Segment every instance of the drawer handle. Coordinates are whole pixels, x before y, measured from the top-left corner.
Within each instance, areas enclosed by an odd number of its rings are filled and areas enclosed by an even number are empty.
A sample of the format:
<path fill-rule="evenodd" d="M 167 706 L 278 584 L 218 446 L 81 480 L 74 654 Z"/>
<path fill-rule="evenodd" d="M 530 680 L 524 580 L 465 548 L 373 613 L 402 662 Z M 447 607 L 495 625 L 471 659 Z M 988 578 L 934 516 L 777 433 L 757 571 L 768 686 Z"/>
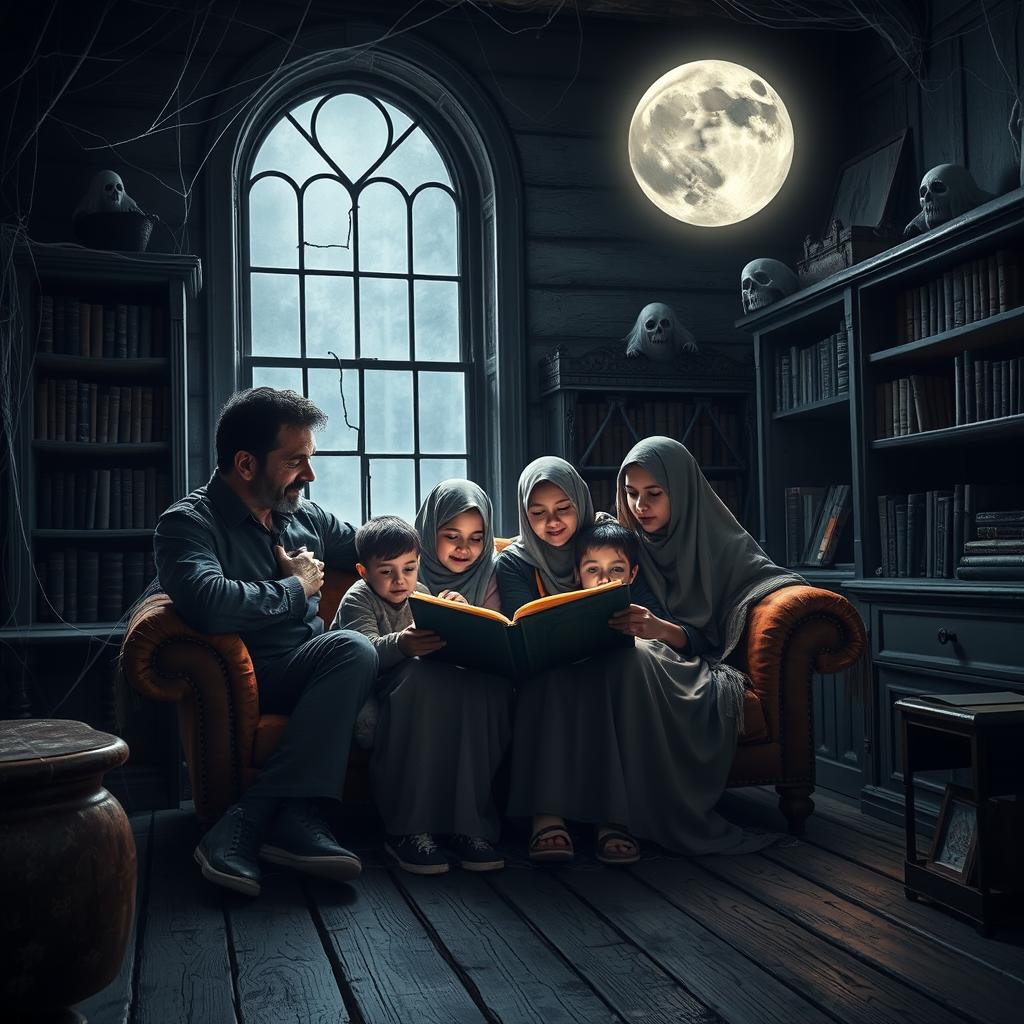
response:
<path fill-rule="evenodd" d="M 943 627 L 938 630 L 937 636 L 938 642 L 942 645 L 949 643 L 957 643 L 957 633 L 949 631 Z"/>

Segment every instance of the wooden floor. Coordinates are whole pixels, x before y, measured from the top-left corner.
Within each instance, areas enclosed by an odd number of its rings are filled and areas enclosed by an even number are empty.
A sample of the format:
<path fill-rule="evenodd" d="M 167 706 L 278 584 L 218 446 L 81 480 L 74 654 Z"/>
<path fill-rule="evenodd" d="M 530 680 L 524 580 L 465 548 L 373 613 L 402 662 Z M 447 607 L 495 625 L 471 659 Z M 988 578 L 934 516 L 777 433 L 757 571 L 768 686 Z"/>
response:
<path fill-rule="evenodd" d="M 902 833 L 819 794 L 804 842 L 787 839 L 757 855 L 686 859 L 650 854 L 630 870 L 603 868 L 586 856 L 569 869 L 535 869 L 515 858 L 503 872 L 484 877 L 457 870 L 438 878 L 420 878 L 386 868 L 371 835 L 357 843 L 367 868 L 352 887 L 306 881 L 284 870 L 267 875 L 259 899 L 237 897 L 202 882 L 191 856 L 197 828 L 189 812 L 163 812 L 134 818 L 140 865 L 137 932 L 120 976 L 109 988 L 78 1007 L 95 1024 L 110 1022 L 357 1022 L 398 1024 L 470 1022 L 673 1022 L 749 1024 L 1021 1022 L 1024 1018 L 1024 930 L 999 931 L 993 940 L 935 906 L 907 901 L 902 888 Z M 771 793 L 750 789 L 726 795 L 728 816 L 755 826 L 781 828 Z"/>

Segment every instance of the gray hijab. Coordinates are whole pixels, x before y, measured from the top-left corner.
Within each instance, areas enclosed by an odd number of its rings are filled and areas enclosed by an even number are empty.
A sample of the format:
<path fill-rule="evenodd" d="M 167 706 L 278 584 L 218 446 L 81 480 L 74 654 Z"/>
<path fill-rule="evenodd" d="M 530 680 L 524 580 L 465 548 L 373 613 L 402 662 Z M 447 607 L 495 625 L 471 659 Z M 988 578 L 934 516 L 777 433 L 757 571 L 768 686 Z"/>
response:
<path fill-rule="evenodd" d="M 566 461 L 558 457 L 546 456 L 532 461 L 521 473 L 518 484 L 519 536 L 506 548 L 539 571 L 548 595 L 576 590 L 574 546 L 571 541 L 559 548 L 546 543 L 533 532 L 529 522 L 527 507 L 534 488 L 540 483 L 549 482 L 561 488 L 573 504 L 579 519 L 577 532 L 590 526 L 594 521 L 594 510 L 589 488 L 577 471 Z"/>
<path fill-rule="evenodd" d="M 617 477 L 617 504 L 620 523 L 637 532 L 641 541 L 640 562 L 647 581 L 672 618 L 700 628 L 711 645 L 710 661 L 726 657 L 738 640 L 750 603 L 781 587 L 806 582 L 800 576 L 774 564 L 714 492 L 690 452 L 677 440 L 656 436 L 639 441 L 625 457 Z M 654 533 L 645 533 L 629 510 L 624 489 L 625 470 L 634 463 L 647 471 L 665 490 L 671 503 L 669 524 Z"/>
<path fill-rule="evenodd" d="M 423 502 L 416 517 L 415 525 L 421 539 L 421 555 L 419 578 L 434 596 L 447 589 L 456 590 L 471 604 L 482 606 L 494 568 L 495 549 L 494 544 L 492 505 L 487 495 L 477 484 L 465 479 L 448 479 L 436 485 Z M 460 514 L 470 510 L 478 510 L 483 519 L 484 531 L 483 549 L 479 558 L 463 573 L 454 573 L 437 559 L 436 534 L 442 526 Z"/>

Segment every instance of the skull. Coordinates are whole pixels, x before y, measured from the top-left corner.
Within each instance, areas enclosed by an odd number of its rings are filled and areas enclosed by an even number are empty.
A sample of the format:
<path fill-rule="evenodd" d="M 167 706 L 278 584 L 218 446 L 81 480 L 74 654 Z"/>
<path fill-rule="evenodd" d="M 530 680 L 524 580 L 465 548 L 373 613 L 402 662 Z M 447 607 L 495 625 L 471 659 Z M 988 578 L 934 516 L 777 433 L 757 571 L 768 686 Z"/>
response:
<path fill-rule="evenodd" d="M 655 361 L 668 362 L 679 352 L 697 352 L 697 346 L 692 334 L 680 323 L 673 309 L 664 303 L 655 302 L 649 304 L 642 309 L 629 335 L 624 340 L 628 341 L 626 356 L 633 357 L 642 354 Z"/>
<path fill-rule="evenodd" d="M 74 215 L 103 212 L 122 212 L 139 211 L 138 207 L 125 190 L 122 179 L 116 172 L 106 170 L 95 173 L 87 191 L 78 204 Z"/>
<path fill-rule="evenodd" d="M 920 184 L 919 195 L 921 213 L 910 222 L 904 232 L 908 236 L 921 231 L 930 230 L 943 224 L 991 198 L 990 194 L 979 188 L 966 168 L 952 164 L 942 164 L 931 169 L 924 176 Z"/>
<path fill-rule="evenodd" d="M 794 272 L 781 262 L 770 258 L 759 258 L 748 263 L 741 272 L 741 295 L 742 307 L 745 314 L 765 307 L 798 291 L 798 280 Z"/>

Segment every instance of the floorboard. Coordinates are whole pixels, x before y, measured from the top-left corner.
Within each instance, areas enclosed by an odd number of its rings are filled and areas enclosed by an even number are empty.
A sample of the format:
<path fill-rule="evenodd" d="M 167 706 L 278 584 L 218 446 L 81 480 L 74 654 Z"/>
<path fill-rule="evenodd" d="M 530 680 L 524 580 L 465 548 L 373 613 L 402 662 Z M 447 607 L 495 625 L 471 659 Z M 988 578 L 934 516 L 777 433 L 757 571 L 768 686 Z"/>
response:
<path fill-rule="evenodd" d="M 494 875 L 489 881 L 567 961 L 575 966 L 600 996 L 625 1019 L 652 1024 L 717 1024 L 722 1018 L 700 1002 L 649 957 L 643 948 L 627 940 L 578 897 L 544 870 L 513 870 Z"/>

